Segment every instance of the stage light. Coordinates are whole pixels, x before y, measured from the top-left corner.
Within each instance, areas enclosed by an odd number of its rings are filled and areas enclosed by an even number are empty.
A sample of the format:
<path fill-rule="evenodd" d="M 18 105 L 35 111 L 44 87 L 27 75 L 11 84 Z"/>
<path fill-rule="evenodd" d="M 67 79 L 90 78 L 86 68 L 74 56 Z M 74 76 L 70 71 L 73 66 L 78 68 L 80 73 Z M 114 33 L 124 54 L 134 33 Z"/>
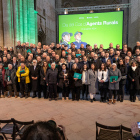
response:
<path fill-rule="evenodd" d="M 116 11 L 120 11 L 120 8 L 116 8 Z"/>
<path fill-rule="evenodd" d="M 94 13 L 94 11 L 92 10 L 90 10 L 89 13 Z"/>
<path fill-rule="evenodd" d="M 64 14 L 68 14 L 68 9 L 65 9 L 64 12 Z"/>

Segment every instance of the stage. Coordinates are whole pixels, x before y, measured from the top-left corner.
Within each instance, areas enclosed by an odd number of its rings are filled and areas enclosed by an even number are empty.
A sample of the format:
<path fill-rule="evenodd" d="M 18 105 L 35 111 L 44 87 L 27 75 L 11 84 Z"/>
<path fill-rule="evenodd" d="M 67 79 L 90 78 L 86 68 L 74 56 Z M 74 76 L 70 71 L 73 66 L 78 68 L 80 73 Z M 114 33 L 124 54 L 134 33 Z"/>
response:
<path fill-rule="evenodd" d="M 14 118 L 21 121 L 32 121 L 30 120 L 39 121 L 39 120 L 46 121 L 51 119 L 56 120 L 57 124 L 61 124 L 65 126 L 66 128 L 66 133 L 69 140 L 95 140 L 96 130 L 95 123 L 96 121 L 102 124 L 116 126 L 122 124 L 127 127 L 130 127 L 130 123 L 134 121 L 140 121 L 140 101 L 137 100 L 135 103 L 131 103 L 130 101 L 126 100 L 122 103 L 118 102 L 117 103 L 116 105 L 109 105 L 105 103 L 101 103 L 98 101 L 91 103 L 88 101 L 76 101 L 72 102 L 71 100 L 67 101 L 57 100 L 59 101 L 49 101 L 42 98 L 40 99 L 36 98 L 32 99 L 30 96 L 28 99 L 23 98 L 23 99 L 19 98 L 19 96 L 16 100 L 13 96 L 12 98 L 0 98 L 0 119 L 4 119 L 4 120 L 12 118 Z"/>

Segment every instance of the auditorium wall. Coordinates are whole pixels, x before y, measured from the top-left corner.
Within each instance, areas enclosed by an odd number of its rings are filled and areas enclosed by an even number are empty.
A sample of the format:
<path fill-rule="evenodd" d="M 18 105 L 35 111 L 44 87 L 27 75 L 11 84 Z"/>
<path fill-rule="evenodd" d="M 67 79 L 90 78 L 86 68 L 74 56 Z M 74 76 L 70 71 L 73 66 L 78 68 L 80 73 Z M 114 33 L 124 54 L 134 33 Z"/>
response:
<path fill-rule="evenodd" d="M 56 19 L 55 4 L 55 0 L 37 0 L 37 10 L 39 15 L 38 16 L 38 28 L 40 31 L 41 26 L 43 31 L 46 35 L 46 37 L 45 38 L 41 38 L 42 40 L 42 44 L 50 44 L 52 42 L 56 42 Z"/>

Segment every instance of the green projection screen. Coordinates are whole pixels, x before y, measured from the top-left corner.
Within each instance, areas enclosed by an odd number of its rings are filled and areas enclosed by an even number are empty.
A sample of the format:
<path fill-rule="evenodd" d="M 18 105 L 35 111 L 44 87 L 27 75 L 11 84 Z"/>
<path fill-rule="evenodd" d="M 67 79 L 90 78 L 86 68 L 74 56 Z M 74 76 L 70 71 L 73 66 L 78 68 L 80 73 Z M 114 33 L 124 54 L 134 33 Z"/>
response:
<path fill-rule="evenodd" d="M 121 45 L 120 46 L 120 48 L 122 48 L 123 32 L 123 11 L 116 11 L 114 12 L 95 13 L 81 14 L 75 14 L 63 15 L 59 15 L 58 20 L 59 18 L 59 43 L 62 44 L 66 45 L 69 47 L 71 46 L 69 45 L 72 41 L 75 44 L 77 49 L 79 48 L 81 44 L 85 44 L 84 45 L 85 48 L 86 44 L 90 44 L 92 46 L 95 44 L 99 45 L 98 46 L 103 43 L 104 49 L 107 49 L 109 47 L 109 43 L 113 42 L 113 47 L 116 47 L 117 44 Z"/>

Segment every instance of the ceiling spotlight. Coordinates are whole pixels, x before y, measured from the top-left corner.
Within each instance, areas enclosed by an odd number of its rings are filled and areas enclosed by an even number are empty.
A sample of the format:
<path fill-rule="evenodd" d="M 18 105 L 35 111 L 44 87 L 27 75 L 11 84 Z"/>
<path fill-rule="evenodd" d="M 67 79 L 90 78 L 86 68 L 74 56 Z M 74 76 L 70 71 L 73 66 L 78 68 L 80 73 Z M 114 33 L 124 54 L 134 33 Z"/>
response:
<path fill-rule="evenodd" d="M 120 11 L 120 8 L 116 8 L 116 11 Z"/>
<path fill-rule="evenodd" d="M 64 12 L 64 14 L 68 14 L 68 9 L 65 9 Z"/>
<path fill-rule="evenodd" d="M 92 10 L 90 10 L 89 13 L 94 13 L 94 11 Z"/>

